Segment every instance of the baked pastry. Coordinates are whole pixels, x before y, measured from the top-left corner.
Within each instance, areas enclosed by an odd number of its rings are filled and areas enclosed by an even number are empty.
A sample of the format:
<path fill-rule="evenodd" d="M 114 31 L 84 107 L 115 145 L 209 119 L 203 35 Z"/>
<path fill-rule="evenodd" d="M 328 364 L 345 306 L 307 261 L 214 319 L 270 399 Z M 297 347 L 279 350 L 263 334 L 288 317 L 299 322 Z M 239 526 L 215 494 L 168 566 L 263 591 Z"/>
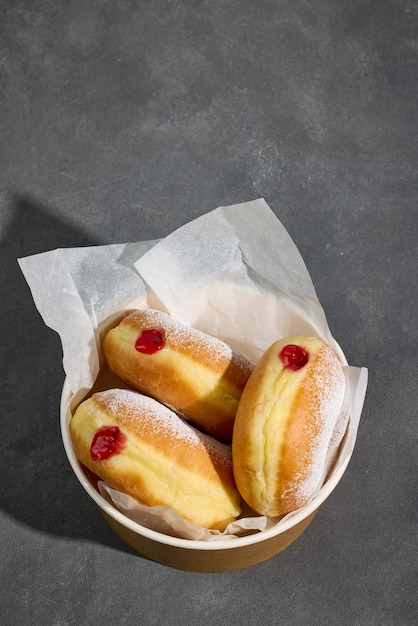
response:
<path fill-rule="evenodd" d="M 275 517 L 283 515 L 307 504 L 322 484 L 330 444 L 334 445 L 336 427 L 340 429 L 340 415 L 344 399 L 346 382 L 342 366 L 336 355 L 325 343 L 314 337 L 293 336 L 276 342 L 266 351 L 257 364 L 244 390 L 235 420 L 232 445 L 234 474 L 237 486 L 244 500 L 259 514 Z"/>
<path fill-rule="evenodd" d="M 187 325 L 181 323 L 165 313 L 148 309 L 134 311 L 125 317 L 118 326 L 108 332 L 103 341 L 103 349 L 110 369 L 122 380 L 136 390 L 149 395 L 175 409 L 195 425 L 224 442 L 230 443 L 235 415 L 242 391 L 253 369 L 253 362 L 221 341 Z"/>
<path fill-rule="evenodd" d="M 113 488 L 131 496 L 144 505 L 168 505 L 185 519 L 206 528 L 222 530 L 240 514 L 240 497 L 234 482 L 230 447 L 193 428 L 167 407 L 148 397 L 128 389 L 110 389 L 95 394 L 79 405 L 70 423 L 70 433 L 75 453 L 81 463 Z"/>

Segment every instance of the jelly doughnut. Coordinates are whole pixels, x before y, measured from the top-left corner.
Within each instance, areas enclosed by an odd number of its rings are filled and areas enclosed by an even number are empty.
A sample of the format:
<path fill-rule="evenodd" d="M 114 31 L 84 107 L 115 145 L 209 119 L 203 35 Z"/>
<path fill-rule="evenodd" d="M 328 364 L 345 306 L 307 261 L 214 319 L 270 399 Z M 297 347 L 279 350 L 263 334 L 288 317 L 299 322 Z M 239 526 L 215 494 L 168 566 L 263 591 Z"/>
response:
<path fill-rule="evenodd" d="M 79 405 L 70 423 L 70 432 L 75 453 L 81 463 L 113 488 L 131 496 L 144 505 L 168 505 L 186 520 L 206 528 L 222 530 L 240 514 L 240 497 L 235 485 L 232 468 L 231 447 L 216 440 L 192 427 L 167 407 L 148 397 L 131 390 L 121 389 L 112 389 L 96 393 Z"/>
<path fill-rule="evenodd" d="M 119 378 L 139 392 L 149 395 L 176 410 L 201 429 L 225 442 L 230 443 L 235 415 L 242 391 L 253 369 L 253 362 L 221 341 L 187 325 L 181 323 L 165 313 L 148 309 L 134 311 L 125 317 L 118 326 L 108 332 L 103 341 L 103 348 L 109 367 Z"/>
<path fill-rule="evenodd" d="M 294 336 L 276 342 L 266 351 L 257 364 L 244 390 L 236 416 L 232 444 L 234 473 L 237 486 L 244 500 L 258 513 L 272 517 L 281 516 L 308 503 L 323 481 L 329 447 L 333 445 L 345 394 L 345 376 L 341 363 L 335 354 L 325 343 L 314 337 Z"/>

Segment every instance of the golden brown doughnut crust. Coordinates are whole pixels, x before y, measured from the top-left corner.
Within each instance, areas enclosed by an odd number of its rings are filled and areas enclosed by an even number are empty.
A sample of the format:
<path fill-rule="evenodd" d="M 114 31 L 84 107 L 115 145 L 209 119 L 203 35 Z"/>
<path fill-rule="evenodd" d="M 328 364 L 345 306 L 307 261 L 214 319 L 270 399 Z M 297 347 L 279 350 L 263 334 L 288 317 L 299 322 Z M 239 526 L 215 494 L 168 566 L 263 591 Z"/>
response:
<path fill-rule="evenodd" d="M 231 453 L 230 446 L 221 443 L 209 436 L 201 433 L 185 422 L 167 407 L 150 398 L 126 389 L 110 389 L 93 395 L 78 407 L 70 423 L 70 432 L 75 452 L 80 462 L 113 488 L 129 495 L 146 505 L 166 505 L 171 507 L 185 519 L 206 528 L 222 530 L 240 514 L 240 497 L 233 478 Z M 118 426 L 124 438 L 122 449 L 109 458 L 102 460 L 92 460 L 91 447 L 95 435 L 100 428 Z"/>
<path fill-rule="evenodd" d="M 193 328 L 183 324 L 166 314 L 159 311 L 146 309 L 134 311 L 124 318 L 118 326 L 108 332 L 103 341 L 103 348 L 110 369 L 123 381 L 138 391 L 151 396 L 175 409 L 200 428 L 221 440 L 230 443 L 235 415 L 242 391 L 253 369 L 253 363 L 243 355 L 232 349 L 223 342 Z M 162 328 L 165 333 L 165 346 L 153 354 L 144 354 L 135 350 L 135 342 L 145 329 Z"/>
<path fill-rule="evenodd" d="M 314 337 L 292 336 L 274 343 L 264 354 L 256 366 L 243 393 L 235 421 L 232 446 L 234 474 L 238 488 L 244 500 L 259 514 L 275 517 L 285 514 L 307 504 L 319 487 L 322 479 L 329 444 L 342 407 L 345 390 L 345 376 L 340 362 L 333 351 L 323 342 Z M 301 346 L 308 352 L 309 360 L 301 369 L 294 371 L 284 367 L 279 355 L 282 349 L 289 344 Z"/>

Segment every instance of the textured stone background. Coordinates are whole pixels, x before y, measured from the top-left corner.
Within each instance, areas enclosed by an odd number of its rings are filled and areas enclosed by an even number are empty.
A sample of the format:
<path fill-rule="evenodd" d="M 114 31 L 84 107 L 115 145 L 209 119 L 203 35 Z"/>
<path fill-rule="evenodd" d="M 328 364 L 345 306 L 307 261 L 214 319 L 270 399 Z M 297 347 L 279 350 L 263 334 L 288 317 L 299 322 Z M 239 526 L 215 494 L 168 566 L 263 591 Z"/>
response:
<path fill-rule="evenodd" d="M 0 250 L 1 328 L 0 357 L 2 378 L 0 519 L 1 623 L 6 626 L 75 626 L 95 624 L 318 624 L 379 626 L 415 624 L 417 612 L 417 354 L 418 143 L 417 139 L 418 3 L 411 0 L 354 1 L 250 0 L 149 0 L 99 1 L 3 0 L 0 7 Z M 253 568 L 229 574 L 195 574 L 173 570 L 139 557 L 114 536 L 75 479 L 65 457 L 59 433 L 58 406 L 63 377 L 59 339 L 40 319 L 15 258 L 54 248 L 161 238 L 186 222 L 221 205 L 238 203 L 264 196 L 303 254 L 334 334 L 352 364 L 369 367 L 369 387 L 356 450 L 343 480 L 303 536 L 284 553 Z"/>

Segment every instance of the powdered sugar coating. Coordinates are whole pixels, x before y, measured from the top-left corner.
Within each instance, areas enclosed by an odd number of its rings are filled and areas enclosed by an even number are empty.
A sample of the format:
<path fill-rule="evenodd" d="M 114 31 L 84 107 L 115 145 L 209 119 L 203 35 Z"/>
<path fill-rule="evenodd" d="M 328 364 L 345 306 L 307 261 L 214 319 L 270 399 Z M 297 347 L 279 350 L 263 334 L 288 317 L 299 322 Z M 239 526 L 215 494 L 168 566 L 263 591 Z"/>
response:
<path fill-rule="evenodd" d="M 189 326 L 170 316 L 157 310 L 149 309 L 131 313 L 125 320 L 128 324 L 130 319 L 134 320 L 139 315 L 143 323 L 145 317 L 148 328 L 159 327 L 164 328 L 166 335 L 166 345 L 170 344 L 173 349 L 183 352 L 200 350 L 205 353 L 207 363 L 209 367 L 219 364 L 223 364 L 226 360 L 234 363 L 240 368 L 244 370 L 252 370 L 253 364 L 250 359 L 221 340 Z"/>
<path fill-rule="evenodd" d="M 334 434 L 334 430 L 343 406 L 345 391 L 345 378 L 342 367 L 337 358 L 327 347 L 322 352 L 310 374 L 304 378 L 302 386 L 311 399 L 310 407 L 311 411 L 303 426 L 303 437 L 307 444 L 305 457 L 301 459 L 301 471 L 295 475 L 292 482 L 282 494 L 283 498 L 293 497 L 300 507 L 307 502 L 321 485 L 324 475 L 324 468 L 326 467 L 329 448 Z"/>
<path fill-rule="evenodd" d="M 94 398 L 100 403 L 104 402 L 108 414 L 117 420 L 122 417 L 129 428 L 129 423 L 140 429 L 141 423 L 149 429 L 151 427 L 156 436 L 170 439 L 170 445 L 174 447 L 178 443 L 183 442 L 207 452 L 213 459 L 224 465 L 232 465 L 232 457 L 230 447 L 199 431 L 186 422 L 169 408 L 150 397 L 127 389 L 116 388 L 103 391 L 95 394 Z"/>

